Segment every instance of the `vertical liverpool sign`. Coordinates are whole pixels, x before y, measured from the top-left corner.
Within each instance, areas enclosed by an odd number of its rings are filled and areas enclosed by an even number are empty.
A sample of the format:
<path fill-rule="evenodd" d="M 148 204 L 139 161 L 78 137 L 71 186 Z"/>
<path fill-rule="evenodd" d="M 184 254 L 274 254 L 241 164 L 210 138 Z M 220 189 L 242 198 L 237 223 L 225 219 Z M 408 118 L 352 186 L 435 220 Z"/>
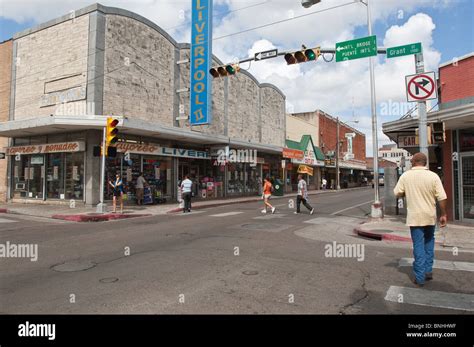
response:
<path fill-rule="evenodd" d="M 195 125 L 210 124 L 212 120 L 212 83 L 210 79 L 209 72 L 212 61 L 212 0 L 192 0 L 192 29 L 191 33 L 190 70 L 190 124 Z"/>

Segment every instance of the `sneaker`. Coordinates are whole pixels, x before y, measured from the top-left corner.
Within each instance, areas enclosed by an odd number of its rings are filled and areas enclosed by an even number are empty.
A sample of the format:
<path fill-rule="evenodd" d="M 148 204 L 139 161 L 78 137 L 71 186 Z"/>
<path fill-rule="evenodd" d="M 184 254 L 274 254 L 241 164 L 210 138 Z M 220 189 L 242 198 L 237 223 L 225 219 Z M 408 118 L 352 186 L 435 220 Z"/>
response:
<path fill-rule="evenodd" d="M 272 207 L 271 213 L 274 214 L 274 213 L 276 209 L 275 207 Z"/>
<path fill-rule="evenodd" d="M 299 214 L 299 212 L 295 211 L 294 214 Z"/>
<path fill-rule="evenodd" d="M 267 210 L 262 210 L 261 212 L 264 214 L 268 213 L 267 212 Z"/>
<path fill-rule="evenodd" d="M 425 280 L 428 281 L 433 280 L 433 276 L 432 272 L 428 273 L 425 273 Z"/>
<path fill-rule="evenodd" d="M 313 215 L 314 211 L 314 207 L 310 212 L 310 215 Z"/>
<path fill-rule="evenodd" d="M 424 283 L 420 283 L 415 279 L 414 278 L 413 283 L 419 287 L 423 287 L 424 285 Z"/>

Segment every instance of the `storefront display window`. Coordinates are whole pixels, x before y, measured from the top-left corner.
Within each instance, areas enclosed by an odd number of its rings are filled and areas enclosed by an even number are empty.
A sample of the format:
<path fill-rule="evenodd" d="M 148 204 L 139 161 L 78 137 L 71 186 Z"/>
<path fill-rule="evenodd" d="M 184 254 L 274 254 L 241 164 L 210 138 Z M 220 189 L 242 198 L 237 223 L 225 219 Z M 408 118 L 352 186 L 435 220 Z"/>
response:
<path fill-rule="evenodd" d="M 64 153 L 52 153 L 47 155 L 46 181 L 47 189 L 47 198 L 52 199 L 65 199 L 64 188 L 65 184 L 64 179 Z"/>
<path fill-rule="evenodd" d="M 44 166 L 44 155 L 17 155 L 12 157 L 14 161 L 12 166 L 13 170 L 12 177 L 13 185 L 12 193 L 14 198 L 24 198 L 43 199 L 43 188 Z"/>

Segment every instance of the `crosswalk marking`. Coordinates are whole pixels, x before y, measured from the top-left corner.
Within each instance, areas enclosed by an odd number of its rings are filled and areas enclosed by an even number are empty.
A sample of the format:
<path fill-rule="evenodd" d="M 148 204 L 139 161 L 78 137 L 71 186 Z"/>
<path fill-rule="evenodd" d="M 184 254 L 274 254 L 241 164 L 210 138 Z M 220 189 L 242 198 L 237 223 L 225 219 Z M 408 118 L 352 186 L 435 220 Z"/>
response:
<path fill-rule="evenodd" d="M 386 294 L 385 299 L 387 301 L 400 303 L 434 307 L 467 311 L 474 311 L 474 295 L 469 294 L 453 293 L 425 290 L 425 289 L 401 287 L 397 286 L 390 286 Z"/>
<path fill-rule="evenodd" d="M 474 272 L 474 263 L 466 262 L 447 261 L 441 260 L 434 260 L 433 268 L 448 270 L 452 270 L 469 271 Z M 408 266 L 412 266 L 414 259 L 412 258 L 401 258 L 399 261 L 399 267 Z"/>
<path fill-rule="evenodd" d="M 273 219 L 283 218 L 288 215 L 284 214 L 274 214 L 268 213 L 261 216 L 253 217 L 252 219 L 260 220 Z"/>
<path fill-rule="evenodd" d="M 178 216 L 193 215 L 207 212 L 205 211 L 199 210 L 201 211 L 195 211 L 184 213 L 176 213 L 177 217 Z"/>
<path fill-rule="evenodd" d="M 244 212 L 235 211 L 233 212 L 229 212 L 217 214 L 211 215 L 209 216 L 213 217 L 223 217 L 235 215 L 241 214 Z"/>
<path fill-rule="evenodd" d="M 0 218 L 0 223 L 13 223 L 18 221 L 2 218 Z"/>

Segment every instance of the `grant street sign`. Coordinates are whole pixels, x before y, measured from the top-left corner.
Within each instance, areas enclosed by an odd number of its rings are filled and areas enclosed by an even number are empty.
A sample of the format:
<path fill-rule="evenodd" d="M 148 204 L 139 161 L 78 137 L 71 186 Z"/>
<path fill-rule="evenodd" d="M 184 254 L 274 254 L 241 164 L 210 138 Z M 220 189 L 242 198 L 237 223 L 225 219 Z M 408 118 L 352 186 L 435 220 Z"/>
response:
<path fill-rule="evenodd" d="M 336 62 L 356 59 L 373 56 L 376 56 L 377 54 L 376 36 L 375 35 L 371 36 L 348 41 L 336 43 Z"/>
<path fill-rule="evenodd" d="M 421 53 L 422 49 L 422 47 L 421 43 L 413 43 L 415 44 L 411 44 L 407 45 L 387 48 L 387 58 L 391 58 L 396 57 Z"/>

